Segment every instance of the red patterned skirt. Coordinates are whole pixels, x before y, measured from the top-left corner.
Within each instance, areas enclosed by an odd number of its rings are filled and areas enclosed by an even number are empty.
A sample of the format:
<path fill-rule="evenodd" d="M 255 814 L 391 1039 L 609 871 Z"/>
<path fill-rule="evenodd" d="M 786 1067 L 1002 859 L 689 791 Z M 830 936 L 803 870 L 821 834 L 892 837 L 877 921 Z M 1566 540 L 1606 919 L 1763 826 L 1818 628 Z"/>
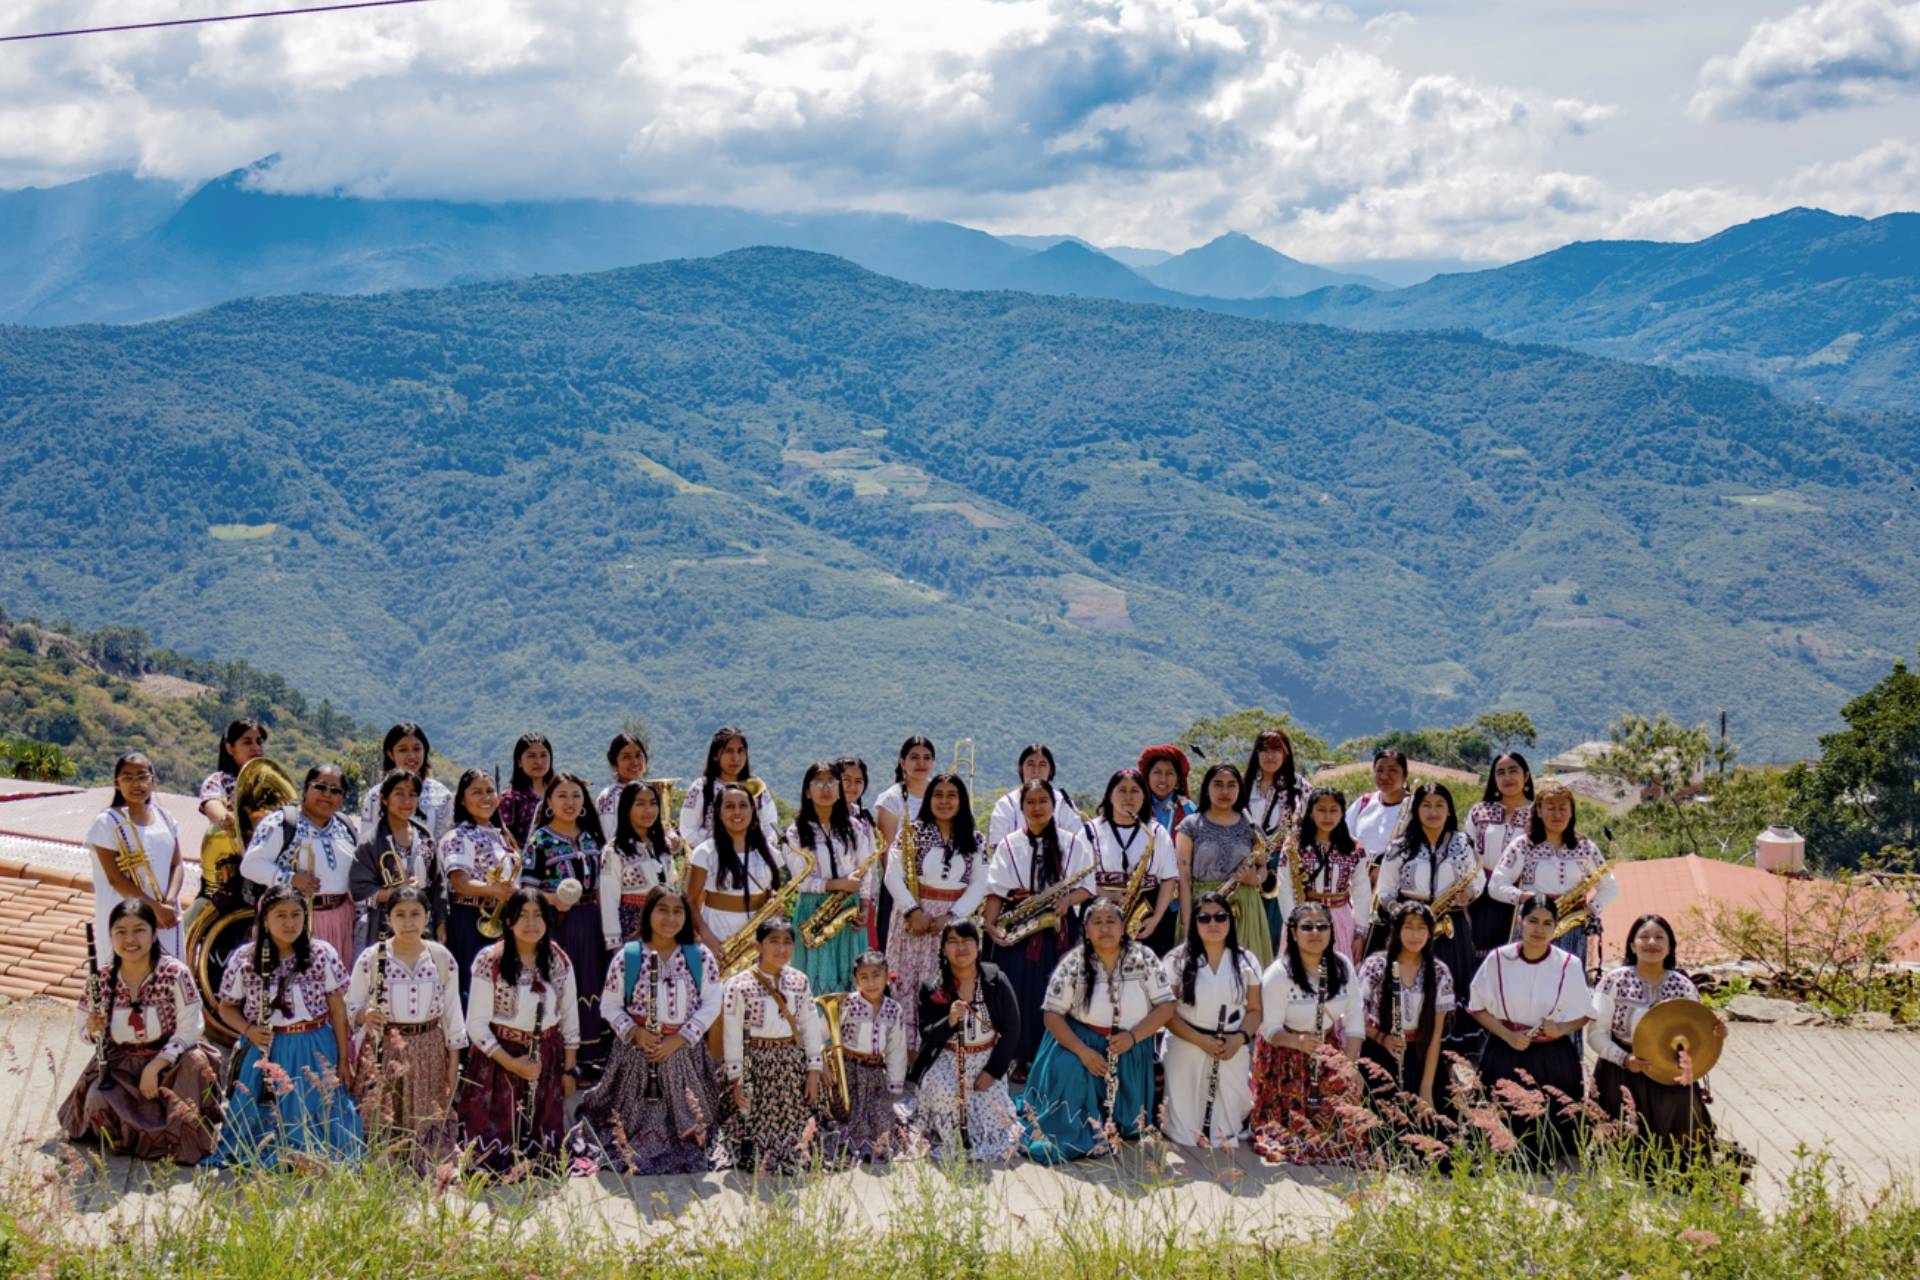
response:
<path fill-rule="evenodd" d="M 1266 1162 L 1297 1164 L 1348 1163 L 1357 1160 L 1365 1150 L 1364 1126 L 1342 1111 L 1362 1101 L 1350 1073 L 1316 1055 L 1272 1045 L 1264 1037 L 1256 1041 L 1252 1084 L 1254 1105 L 1250 1120 L 1253 1150 Z M 1344 1038 L 1337 1029 L 1328 1031 L 1323 1044 L 1334 1049 L 1344 1048 Z"/>
<path fill-rule="evenodd" d="M 477 1051 L 469 1055 L 469 1068 L 458 1097 L 457 1113 L 469 1148 L 479 1166 L 497 1173 L 507 1173 L 526 1160 L 557 1165 L 565 1149 L 564 1041 L 557 1026 L 545 1031 L 541 1043 L 541 1069 L 538 1085 L 536 1111 L 530 1115 L 527 1106 L 529 1084 Z M 493 1028 L 503 1051 L 512 1058 L 527 1057 L 530 1046 L 502 1035 L 502 1027 Z"/>

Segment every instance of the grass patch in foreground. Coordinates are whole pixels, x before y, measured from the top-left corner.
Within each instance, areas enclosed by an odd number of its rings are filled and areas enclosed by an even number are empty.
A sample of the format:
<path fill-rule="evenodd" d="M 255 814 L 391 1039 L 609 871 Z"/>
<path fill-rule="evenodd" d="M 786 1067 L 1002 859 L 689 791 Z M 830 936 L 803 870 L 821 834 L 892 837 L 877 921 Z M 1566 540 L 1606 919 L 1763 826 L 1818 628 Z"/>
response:
<path fill-rule="evenodd" d="M 114 1205 L 78 1158 L 64 1174 L 14 1175 L 0 1190 L 0 1276 L 289 1278 L 405 1276 L 436 1280 L 563 1280 L 570 1277 L 778 1277 L 782 1280 L 892 1280 L 897 1277 L 991 1277 L 997 1280 L 1109 1280 L 1113 1277 L 1278 1278 L 1464 1277 L 1534 1275 L 1672 1280 L 1904 1277 L 1920 1274 L 1920 1204 L 1909 1186 L 1862 1204 L 1819 1156 L 1803 1153 L 1777 1213 L 1763 1215 L 1728 1174 L 1712 1171 L 1640 1181 L 1616 1154 L 1574 1179 L 1540 1180 L 1505 1166 L 1464 1163 L 1450 1175 L 1370 1175 L 1350 1198 L 1350 1216 L 1316 1236 L 1298 1238 L 1250 1222 L 1195 1229 L 1179 1183 L 1158 1184 L 1122 1198 L 1082 1191 L 1056 1216 L 1023 1211 L 1032 1234 L 1009 1233 L 1005 1208 L 977 1174 L 926 1167 L 896 1170 L 894 1227 L 870 1231 L 836 1179 L 750 1198 L 744 1223 L 730 1226 L 696 1207 L 671 1220 L 646 1244 L 621 1239 L 550 1187 L 501 1192 L 456 1186 L 438 1194 L 431 1183 L 379 1167 L 327 1177 L 203 1177 L 191 1198 L 122 1202 L 118 1221 L 102 1222 Z"/>

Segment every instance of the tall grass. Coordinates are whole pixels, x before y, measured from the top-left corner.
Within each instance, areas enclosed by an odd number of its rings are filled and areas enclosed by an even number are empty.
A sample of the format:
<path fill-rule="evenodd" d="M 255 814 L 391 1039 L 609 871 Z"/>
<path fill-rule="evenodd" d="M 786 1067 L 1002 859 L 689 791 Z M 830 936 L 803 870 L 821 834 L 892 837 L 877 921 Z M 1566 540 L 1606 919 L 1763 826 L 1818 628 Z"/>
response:
<path fill-rule="evenodd" d="M 795 1190 L 749 1187 L 740 1214 L 727 1220 L 698 1207 L 674 1214 L 642 1212 L 649 1226 L 617 1234 L 589 1207 L 549 1186 L 486 1191 L 477 1184 L 442 1186 L 378 1165 L 322 1177 L 281 1174 L 196 1178 L 195 1193 L 106 1201 L 83 1159 L 58 1172 L 15 1175 L 0 1188 L 0 1274 L 63 1277 L 220 1277 L 224 1280 L 379 1276 L 536 1280 L 604 1276 L 780 1278 L 784 1280 L 880 1280 L 897 1277 L 1110 1280 L 1114 1277 L 1314 1278 L 1541 1276 L 1670 1280 L 1904 1277 L 1920 1274 L 1920 1202 L 1907 1187 L 1863 1203 L 1817 1154 L 1803 1153 L 1776 1212 L 1760 1213 L 1733 1173 L 1719 1167 L 1648 1177 L 1624 1152 L 1608 1152 L 1575 1175 L 1543 1180 L 1500 1160 L 1461 1160 L 1448 1172 L 1367 1174 L 1357 1184 L 1344 1219 L 1314 1233 L 1247 1214 L 1197 1226 L 1178 1182 L 1133 1187 L 1124 1195 L 1082 1190 L 1052 1214 L 1006 1204 L 979 1174 L 920 1164 L 888 1174 L 892 1205 L 885 1227 L 871 1226 L 841 1179 L 815 1180 Z M 665 1210 L 665 1197 L 635 1191 L 642 1210 Z"/>

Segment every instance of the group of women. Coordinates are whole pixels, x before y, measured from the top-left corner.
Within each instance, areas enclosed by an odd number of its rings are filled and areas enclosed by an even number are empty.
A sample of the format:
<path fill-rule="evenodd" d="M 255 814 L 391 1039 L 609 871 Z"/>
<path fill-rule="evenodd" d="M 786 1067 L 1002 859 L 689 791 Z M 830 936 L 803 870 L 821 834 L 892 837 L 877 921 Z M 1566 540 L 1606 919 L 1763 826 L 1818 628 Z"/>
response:
<path fill-rule="evenodd" d="M 1053 752 L 1028 746 L 981 832 L 968 783 L 920 736 L 902 743 L 889 787 L 867 806 L 868 769 L 856 756 L 809 765 L 785 824 L 737 728 L 718 730 L 674 820 L 672 785 L 650 780 L 647 744 L 625 732 L 609 742 L 605 784 L 560 769 L 541 734 L 514 743 L 508 789 L 470 768 L 449 788 L 431 776 L 428 735 L 409 722 L 391 729 L 356 831 L 338 766 L 308 769 L 294 803 L 256 815 L 239 870 L 254 892 L 254 930 L 205 994 L 180 955 L 180 840 L 154 803 L 152 765 L 136 753 L 117 762 L 113 805 L 93 826 L 99 930 L 111 952 L 85 1005 L 87 1034 L 100 1047 L 61 1112 L 67 1134 L 185 1163 L 357 1158 L 370 1149 L 428 1167 L 459 1158 L 502 1175 L 558 1167 L 661 1173 L 893 1158 L 917 1150 L 1056 1163 L 1107 1151 L 1153 1128 L 1182 1146 L 1251 1146 L 1265 1160 L 1304 1163 L 1361 1159 L 1385 1133 L 1432 1144 L 1460 1131 L 1466 1065 L 1490 1091 L 1536 1090 L 1550 1101 L 1509 1109 L 1519 1142 L 1545 1158 L 1568 1152 L 1586 1083 L 1581 1044 L 1595 1049 L 1594 1100 L 1617 1116 L 1630 1100 L 1645 1132 L 1688 1150 L 1711 1134 L 1701 1085 L 1658 1085 L 1631 1052 L 1633 1026 L 1659 1000 L 1690 994 L 1670 925 L 1655 915 L 1634 923 L 1626 963 L 1589 990 L 1586 951 L 1613 886 L 1603 854 L 1575 828 L 1573 795 L 1502 754 L 1463 823 L 1442 785 L 1408 786 L 1406 758 L 1388 749 L 1373 760 L 1374 789 L 1352 800 L 1301 778 L 1285 731 L 1262 731 L 1244 768 L 1212 761 L 1192 791 L 1186 753 L 1158 745 L 1115 773 L 1086 813 L 1056 784 Z M 265 751 L 266 729 L 246 719 L 230 725 L 200 799 L 212 823 L 233 824 L 235 775 Z M 236 1045 L 225 1070 L 207 1042 L 203 997 Z"/>

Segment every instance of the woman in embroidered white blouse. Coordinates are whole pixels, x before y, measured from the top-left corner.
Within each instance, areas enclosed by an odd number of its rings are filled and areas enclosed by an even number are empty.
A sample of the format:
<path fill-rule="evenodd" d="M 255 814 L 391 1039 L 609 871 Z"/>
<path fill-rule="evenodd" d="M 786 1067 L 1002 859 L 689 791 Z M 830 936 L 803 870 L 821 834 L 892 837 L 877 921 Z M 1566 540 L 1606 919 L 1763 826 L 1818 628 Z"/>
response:
<path fill-rule="evenodd" d="M 468 1042 L 454 957 L 445 946 L 426 937 L 431 918 L 424 890 L 411 884 L 394 889 L 385 910 L 392 937 L 374 943 L 356 959 L 345 998 L 349 1019 L 358 1031 L 359 1098 L 371 1145 L 386 1147 L 423 1171 L 452 1152 L 454 1141 L 451 1111 L 461 1052 Z"/>

